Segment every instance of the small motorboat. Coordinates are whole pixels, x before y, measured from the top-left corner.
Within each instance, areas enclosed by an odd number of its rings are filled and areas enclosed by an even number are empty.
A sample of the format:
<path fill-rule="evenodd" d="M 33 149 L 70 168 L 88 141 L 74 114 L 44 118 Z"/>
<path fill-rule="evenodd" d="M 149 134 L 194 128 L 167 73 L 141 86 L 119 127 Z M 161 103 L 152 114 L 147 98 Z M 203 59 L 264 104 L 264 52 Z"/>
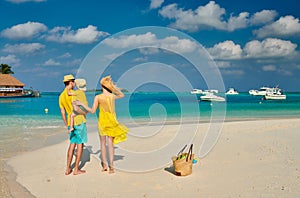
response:
<path fill-rule="evenodd" d="M 202 94 L 204 92 L 200 89 L 193 89 L 191 92 L 191 94 Z"/>
<path fill-rule="evenodd" d="M 235 95 L 240 94 L 233 88 L 229 88 L 229 90 L 224 94 L 229 95 Z"/>
<path fill-rule="evenodd" d="M 272 88 L 267 91 L 265 96 L 264 97 L 265 100 L 284 100 L 286 99 L 286 95 L 282 93 L 282 90 L 281 89 L 276 87 L 277 88 Z"/>
<path fill-rule="evenodd" d="M 225 100 L 226 99 L 220 96 L 218 96 L 212 93 L 207 93 L 207 94 L 200 97 L 201 100 L 204 101 L 211 101 L 220 102 L 224 102 Z"/>

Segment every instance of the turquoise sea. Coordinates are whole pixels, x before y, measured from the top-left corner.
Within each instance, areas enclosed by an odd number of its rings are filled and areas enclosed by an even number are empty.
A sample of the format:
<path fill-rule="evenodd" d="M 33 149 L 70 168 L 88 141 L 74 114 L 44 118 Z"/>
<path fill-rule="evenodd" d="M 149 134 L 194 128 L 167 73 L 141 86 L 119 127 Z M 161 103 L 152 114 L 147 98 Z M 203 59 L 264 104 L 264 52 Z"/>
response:
<path fill-rule="evenodd" d="M 148 122 L 161 119 L 170 120 L 193 120 L 196 118 L 201 121 L 209 119 L 213 115 L 225 115 L 225 120 L 240 119 L 249 119 L 287 117 L 300 117 L 300 93 L 286 93 L 287 100 L 273 101 L 262 100 L 262 96 L 252 96 L 247 93 L 241 93 L 238 95 L 226 95 L 226 102 L 216 102 L 212 103 L 208 102 L 200 101 L 198 96 L 185 92 L 180 93 L 158 92 L 138 92 L 136 93 L 126 93 L 124 98 L 116 101 L 116 106 L 118 118 L 124 122 L 143 121 Z M 58 105 L 58 101 L 59 93 L 53 92 L 49 93 L 43 92 L 39 98 L 12 98 L 8 99 L 0 98 L 0 126 L 1 124 L 0 134 L 3 133 L 3 127 L 21 126 L 26 127 L 55 127 L 59 125 L 63 125 Z M 86 93 L 90 107 L 92 105 L 94 96 L 98 93 L 91 92 Z M 97 115 L 88 115 L 88 120 L 97 120 Z M 49 109 L 46 114 L 45 109 Z"/>
<path fill-rule="evenodd" d="M 212 103 L 199 100 L 199 96 L 193 95 L 188 92 L 182 93 L 139 92 L 135 93 L 126 93 L 124 98 L 116 101 L 116 108 L 118 119 L 130 128 L 139 125 L 154 125 L 164 123 L 195 123 L 208 122 L 215 121 L 211 118 L 221 118 L 227 121 L 278 118 L 300 118 L 300 93 L 286 93 L 288 99 L 281 101 L 270 101 L 262 100 L 262 96 L 252 96 L 247 93 L 241 93 L 238 95 L 227 96 L 226 102 L 216 102 Z M 59 93 L 47 93 L 43 92 L 39 98 L 12 98 L 8 99 L 0 98 L 0 159 L 11 157 L 18 153 L 42 147 L 43 146 L 60 142 L 68 139 L 67 131 L 62 121 L 58 104 Z M 97 114 L 88 114 L 87 119 L 89 125 L 97 124 Z M 94 96 L 98 93 L 90 92 L 86 93 L 90 107 L 92 105 Z M 48 112 L 44 111 L 48 108 Z"/>

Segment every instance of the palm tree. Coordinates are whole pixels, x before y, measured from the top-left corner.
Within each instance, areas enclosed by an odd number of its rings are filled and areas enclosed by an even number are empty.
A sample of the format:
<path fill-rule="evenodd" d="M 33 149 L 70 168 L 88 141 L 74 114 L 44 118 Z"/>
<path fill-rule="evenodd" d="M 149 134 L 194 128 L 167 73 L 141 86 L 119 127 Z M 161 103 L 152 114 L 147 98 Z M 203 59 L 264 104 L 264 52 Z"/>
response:
<path fill-rule="evenodd" d="M 11 66 L 10 66 L 6 64 L 1 64 L 0 67 L 0 73 L 3 74 L 13 74 L 15 73 L 11 70 Z"/>

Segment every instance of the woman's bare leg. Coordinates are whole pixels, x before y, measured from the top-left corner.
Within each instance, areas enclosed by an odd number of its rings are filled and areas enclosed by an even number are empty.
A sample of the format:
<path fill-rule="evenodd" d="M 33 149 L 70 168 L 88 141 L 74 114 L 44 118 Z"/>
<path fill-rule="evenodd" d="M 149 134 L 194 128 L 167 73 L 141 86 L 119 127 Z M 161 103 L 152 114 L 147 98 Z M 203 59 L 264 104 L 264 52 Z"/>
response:
<path fill-rule="evenodd" d="M 108 135 L 108 145 L 109 161 L 110 161 L 109 165 L 110 163 L 109 168 L 110 168 L 109 173 L 114 173 L 114 163 L 113 165 L 114 159 L 114 148 L 113 141 L 113 137 L 109 137 Z"/>
<path fill-rule="evenodd" d="M 106 136 L 100 136 L 100 140 L 101 154 L 102 161 L 101 165 L 102 163 L 102 169 L 103 167 L 102 171 L 107 171 L 107 164 L 106 149 Z"/>

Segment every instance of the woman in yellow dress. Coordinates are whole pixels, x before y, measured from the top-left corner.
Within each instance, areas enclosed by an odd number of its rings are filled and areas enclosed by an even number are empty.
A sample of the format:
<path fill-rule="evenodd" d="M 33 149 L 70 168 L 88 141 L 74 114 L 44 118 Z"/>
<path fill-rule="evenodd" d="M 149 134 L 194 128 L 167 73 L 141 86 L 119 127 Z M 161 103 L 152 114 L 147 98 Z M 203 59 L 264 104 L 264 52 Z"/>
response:
<path fill-rule="evenodd" d="M 95 96 L 94 101 L 92 108 L 90 108 L 79 102 L 78 104 L 82 105 L 85 109 L 94 114 L 99 106 L 98 126 L 98 130 L 100 138 L 101 155 L 102 161 L 101 163 L 103 168 L 102 171 L 107 171 L 106 143 L 106 141 L 108 146 L 109 162 L 109 173 L 114 173 L 114 168 L 113 164 L 114 158 L 114 144 L 116 144 L 124 141 L 127 139 L 126 135 L 128 130 L 125 126 L 118 122 L 115 111 L 115 99 L 119 99 L 124 97 L 124 95 L 120 89 L 116 86 L 114 84 L 110 76 L 103 77 L 100 82 L 101 82 L 103 93 Z"/>

